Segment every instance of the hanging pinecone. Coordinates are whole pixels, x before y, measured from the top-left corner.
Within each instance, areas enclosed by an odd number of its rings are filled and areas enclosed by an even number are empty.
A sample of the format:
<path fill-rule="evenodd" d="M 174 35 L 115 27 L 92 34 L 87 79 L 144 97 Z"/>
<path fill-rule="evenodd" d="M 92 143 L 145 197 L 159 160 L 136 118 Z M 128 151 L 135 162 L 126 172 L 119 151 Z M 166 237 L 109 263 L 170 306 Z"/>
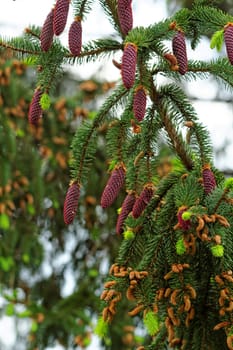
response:
<path fill-rule="evenodd" d="M 233 63 L 233 23 L 228 23 L 224 28 L 224 38 L 227 54 L 229 60 L 232 65 Z"/>
<path fill-rule="evenodd" d="M 142 191 L 140 195 L 136 200 L 132 210 L 132 215 L 134 218 L 138 218 L 142 213 L 150 201 L 154 193 L 154 188 L 153 184 L 149 183 L 147 183 Z"/>
<path fill-rule="evenodd" d="M 80 185 L 75 181 L 73 182 L 72 182 L 67 191 L 64 204 L 63 213 L 64 221 L 67 225 L 72 223 L 76 214 L 76 213 L 78 206 L 78 202 L 80 194 Z"/>
<path fill-rule="evenodd" d="M 75 56 L 79 56 L 81 51 L 82 43 L 82 28 L 81 19 L 78 15 L 74 20 L 70 27 L 68 35 L 68 41 L 70 52 Z"/>
<path fill-rule="evenodd" d="M 51 46 L 52 45 L 54 32 L 53 31 L 54 10 L 54 8 L 53 7 L 52 9 L 47 16 L 42 28 L 40 36 L 41 49 L 44 51 L 48 51 Z"/>
<path fill-rule="evenodd" d="M 211 169 L 209 164 L 205 164 L 203 167 L 202 173 L 203 181 L 204 190 L 206 194 L 209 194 L 216 186 L 216 182 L 215 177 Z"/>
<path fill-rule="evenodd" d="M 70 0 L 57 0 L 56 4 L 55 5 L 54 11 L 53 30 L 55 35 L 59 36 L 63 31 L 66 25 L 69 9 Z"/>
<path fill-rule="evenodd" d="M 126 43 L 125 47 L 124 48 L 122 59 L 122 69 L 121 71 L 123 83 L 126 88 L 129 89 L 133 86 L 135 80 L 135 76 L 137 60 L 137 46 L 133 43 Z"/>
<path fill-rule="evenodd" d="M 187 72 L 188 68 L 188 64 L 186 46 L 185 37 L 183 32 L 179 30 L 173 38 L 172 43 L 173 54 L 174 54 L 177 60 L 179 68 L 178 70 L 180 74 L 184 75 Z"/>
<path fill-rule="evenodd" d="M 188 219 L 189 220 L 184 220 L 182 214 L 187 211 L 187 207 L 185 206 L 181 206 L 178 210 L 177 216 L 178 220 L 178 226 L 182 229 L 186 231 L 190 229 L 191 225 L 191 221 Z"/>
<path fill-rule="evenodd" d="M 102 208 L 106 208 L 110 206 L 114 201 L 118 195 L 120 190 L 122 187 L 124 183 L 125 177 L 125 169 L 124 165 L 121 164 L 116 166 L 115 167 L 112 172 L 105 187 L 101 197 L 101 204 Z"/>
<path fill-rule="evenodd" d="M 118 0 L 117 7 L 118 16 L 122 33 L 125 35 L 127 35 L 130 30 L 132 29 L 133 25 L 133 18 L 131 0 Z"/>
<path fill-rule="evenodd" d="M 146 95 L 146 91 L 144 87 L 140 85 L 140 86 L 137 87 L 135 91 L 133 103 L 133 110 L 134 116 L 139 122 L 143 120 L 145 115 L 146 109 L 146 103 L 147 99 Z"/>
<path fill-rule="evenodd" d="M 125 198 L 121 208 L 121 211 L 119 215 L 117 220 L 116 231 L 117 234 L 121 234 L 123 231 L 123 225 L 125 220 L 129 214 L 131 212 L 136 199 L 134 191 L 129 191 L 126 197 Z"/>
<path fill-rule="evenodd" d="M 40 100 L 43 93 L 40 88 L 37 88 L 34 93 L 32 100 L 30 104 L 28 116 L 28 119 L 31 124 L 37 125 L 38 122 L 42 115 L 42 108 L 40 104 Z"/>

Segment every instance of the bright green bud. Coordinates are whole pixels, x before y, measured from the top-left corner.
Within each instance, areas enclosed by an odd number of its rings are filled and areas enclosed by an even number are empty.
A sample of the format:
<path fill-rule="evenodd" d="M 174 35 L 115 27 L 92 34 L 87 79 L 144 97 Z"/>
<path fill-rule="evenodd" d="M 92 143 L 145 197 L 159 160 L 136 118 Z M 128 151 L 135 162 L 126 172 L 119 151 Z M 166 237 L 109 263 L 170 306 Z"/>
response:
<path fill-rule="evenodd" d="M 130 240 L 134 239 L 135 235 L 133 231 L 131 230 L 127 230 L 123 232 L 124 239 L 129 240 Z"/>
<path fill-rule="evenodd" d="M 186 251 L 186 249 L 184 243 L 183 238 L 179 239 L 176 243 L 176 253 L 179 255 L 183 255 Z"/>
<path fill-rule="evenodd" d="M 188 211 L 184 211 L 182 214 L 182 219 L 185 221 L 189 220 L 191 217 L 192 213 Z"/>
<path fill-rule="evenodd" d="M 119 215 L 121 213 L 122 209 L 121 207 L 117 209 L 117 214 Z"/>
<path fill-rule="evenodd" d="M 215 32 L 212 36 L 210 43 L 210 47 L 211 49 L 216 48 L 217 51 L 221 51 L 222 46 L 224 39 L 224 30 L 222 29 L 220 30 Z"/>
<path fill-rule="evenodd" d="M 232 177 L 225 180 L 224 188 L 225 187 L 227 189 L 232 190 L 233 188 L 233 178 Z"/>
<path fill-rule="evenodd" d="M 156 334 L 159 330 L 159 319 L 157 314 L 152 311 L 150 311 L 146 313 L 143 319 L 144 324 L 149 334 L 150 335 L 152 336 Z"/>
<path fill-rule="evenodd" d="M 4 213 L 3 212 L 0 216 L 0 228 L 4 230 L 8 230 L 10 227 L 10 219 L 8 215 Z"/>
<path fill-rule="evenodd" d="M 51 100 L 48 94 L 47 93 L 43 93 L 40 99 L 40 105 L 42 109 L 42 110 L 46 110 L 49 109 L 51 102 Z"/>
<path fill-rule="evenodd" d="M 104 321 L 103 317 L 99 317 L 98 321 L 97 322 L 96 326 L 94 330 L 94 333 L 102 339 L 103 338 L 107 335 L 108 329 L 108 323 L 105 321 Z"/>
<path fill-rule="evenodd" d="M 214 257 L 223 257 L 224 253 L 224 247 L 221 245 L 216 245 L 211 247 L 211 251 Z"/>

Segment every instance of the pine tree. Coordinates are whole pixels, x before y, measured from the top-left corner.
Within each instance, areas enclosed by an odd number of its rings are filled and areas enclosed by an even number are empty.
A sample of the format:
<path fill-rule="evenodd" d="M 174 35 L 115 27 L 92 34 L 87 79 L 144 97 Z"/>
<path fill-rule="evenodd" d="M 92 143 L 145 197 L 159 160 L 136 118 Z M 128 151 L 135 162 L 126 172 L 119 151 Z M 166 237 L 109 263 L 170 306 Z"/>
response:
<path fill-rule="evenodd" d="M 104 56 L 122 52 L 121 76 L 119 83 L 100 108 L 92 122 L 84 122 L 77 130 L 72 143 L 71 181 L 84 188 L 96 156 L 97 138 L 100 127 L 104 124 L 107 129 L 106 139 L 110 165 L 113 172 L 119 164 L 124 164 L 125 187 L 119 186 L 113 188 L 114 198 L 124 191 L 133 191 L 138 199 L 150 183 L 150 195 L 143 195 L 143 210 L 136 216 L 131 211 L 124 220 L 125 230 L 115 263 L 110 267 L 108 280 L 100 297 L 103 302 L 103 310 L 97 333 L 104 335 L 108 324 L 110 329 L 118 313 L 119 305 L 124 304 L 129 317 L 142 320 L 148 333 L 138 350 L 167 348 L 201 350 L 233 349 L 233 331 L 232 310 L 233 279 L 232 264 L 233 234 L 232 225 L 233 182 L 226 180 L 221 172 L 214 166 L 212 146 L 208 131 L 200 122 L 196 113 L 179 82 L 199 78 L 205 78 L 208 73 L 232 90 L 233 84 L 233 68 L 231 62 L 231 25 L 233 17 L 211 5 L 211 1 L 194 1 L 191 9 L 182 9 L 165 20 L 146 27 L 132 27 L 131 2 L 121 1 L 121 12 L 120 17 L 117 0 L 99 0 L 102 7 L 118 35 L 118 39 L 102 38 L 83 44 L 79 56 L 68 52 L 56 37 L 48 52 L 40 50 L 40 28 L 31 28 L 22 39 L 1 40 L 1 46 L 13 49 L 21 55 L 32 57 L 40 68 L 37 86 L 43 94 L 50 94 L 61 74 L 63 64 L 79 64 L 100 59 Z M 193 51 L 203 36 L 212 36 L 211 47 L 218 47 L 224 42 L 224 32 L 228 57 L 219 58 L 210 62 L 190 60 L 186 52 L 186 40 L 190 40 Z M 64 29 L 69 6 L 73 6 L 75 16 L 82 18 L 89 13 L 93 0 L 69 1 L 58 1 L 59 6 L 66 4 L 66 8 L 54 22 Z M 144 86 L 148 94 L 148 102 L 143 120 L 137 128 L 133 127 L 133 110 L 135 87 Z M 176 163 L 164 177 L 157 174 L 161 152 L 159 137 L 161 133 L 166 135 L 167 142 Z M 159 85 L 156 78 L 161 73 L 170 80 L 167 84 Z M 122 27 L 122 19 L 130 18 L 129 26 Z M 173 53 L 169 54 L 168 41 L 173 45 Z M 122 15 L 123 5 L 130 14 Z M 184 133 L 187 128 L 189 137 L 185 138 Z M 109 206 L 104 206 L 103 210 L 107 211 Z"/>

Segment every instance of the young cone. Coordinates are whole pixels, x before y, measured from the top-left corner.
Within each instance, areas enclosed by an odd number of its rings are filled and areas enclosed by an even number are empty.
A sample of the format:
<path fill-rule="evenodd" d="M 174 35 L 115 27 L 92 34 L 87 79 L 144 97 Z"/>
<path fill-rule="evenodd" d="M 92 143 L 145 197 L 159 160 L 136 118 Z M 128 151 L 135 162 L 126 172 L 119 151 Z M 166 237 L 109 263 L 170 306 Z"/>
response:
<path fill-rule="evenodd" d="M 48 51 L 51 46 L 52 45 L 54 32 L 53 31 L 54 10 L 54 8 L 53 7 L 52 9 L 47 16 L 42 28 L 40 36 L 41 48 L 44 51 Z"/>
<path fill-rule="evenodd" d="M 125 177 L 125 169 L 123 165 L 117 165 L 113 170 L 110 176 L 102 194 L 101 199 L 101 204 L 102 208 L 106 208 L 110 206 L 114 201 L 118 195 L 120 190 L 122 187 L 124 183 Z"/>
<path fill-rule="evenodd" d="M 69 9 L 70 0 L 57 0 L 54 10 L 54 11 L 53 30 L 55 35 L 59 36 L 64 30 L 65 26 L 66 26 Z"/>
<path fill-rule="evenodd" d="M 121 211 L 118 217 L 117 222 L 116 229 L 116 233 L 119 234 L 123 233 L 123 225 L 125 220 L 129 214 L 131 212 L 134 205 L 136 199 L 135 194 L 133 191 L 130 191 L 125 198 L 123 203 L 122 206 Z"/>
<path fill-rule="evenodd" d="M 122 59 L 122 69 L 121 71 L 123 83 L 126 88 L 129 89 L 133 86 L 135 80 L 135 76 L 137 60 L 137 47 L 135 44 L 131 43 L 127 43 L 124 48 Z"/>
<path fill-rule="evenodd" d="M 226 25 L 224 29 L 224 38 L 226 49 L 227 55 L 229 60 L 232 65 L 233 63 L 233 23 L 230 23 Z"/>
<path fill-rule="evenodd" d="M 41 88 L 37 88 L 34 93 L 32 100 L 30 104 L 28 116 L 28 119 L 31 124 L 37 125 L 38 122 L 42 115 L 42 109 L 40 104 L 40 100 L 43 93 L 40 89 Z"/>
<path fill-rule="evenodd" d="M 68 37 L 68 41 L 70 52 L 75 56 L 79 56 L 81 51 L 82 43 L 82 29 L 81 18 L 78 16 L 77 16 L 71 25 L 69 30 Z"/>
<path fill-rule="evenodd" d="M 187 53 L 186 48 L 185 37 L 183 32 L 179 31 L 178 31 L 174 37 L 173 36 L 172 45 L 173 53 L 175 56 L 177 60 L 179 68 L 178 70 L 180 74 L 184 75 L 187 71 L 188 67 Z"/>
<path fill-rule="evenodd" d="M 67 224 L 67 225 L 72 223 L 76 214 L 78 206 L 78 202 L 80 194 L 80 186 L 77 182 L 73 182 L 69 187 L 67 192 L 66 194 L 63 211 L 63 215 L 65 224 Z"/>
<path fill-rule="evenodd" d="M 134 116 L 139 122 L 143 120 L 145 115 L 146 109 L 146 100 L 147 100 L 145 88 L 143 86 L 139 86 L 136 90 L 134 95 L 133 106 L 133 110 Z"/>
<path fill-rule="evenodd" d="M 133 25 L 133 18 L 131 1 L 125 0 L 118 0 L 117 7 L 118 16 L 122 33 L 125 35 L 127 35 L 130 30 L 132 29 Z"/>
<path fill-rule="evenodd" d="M 185 220 L 182 218 L 182 214 L 186 211 L 187 211 L 187 208 L 185 206 L 181 206 L 178 211 L 177 215 L 178 221 L 180 228 L 184 230 L 185 231 L 189 230 L 191 226 L 191 221 L 189 220 Z"/>
<path fill-rule="evenodd" d="M 140 195 L 136 200 L 133 207 L 132 211 L 132 215 L 134 218 L 138 218 L 142 213 L 150 201 L 154 193 L 154 188 L 153 184 L 149 183 L 145 185 Z"/>
<path fill-rule="evenodd" d="M 211 169 L 209 164 L 205 164 L 202 171 L 203 182 L 204 190 L 206 194 L 209 194 L 216 186 L 216 181 L 213 173 Z"/>

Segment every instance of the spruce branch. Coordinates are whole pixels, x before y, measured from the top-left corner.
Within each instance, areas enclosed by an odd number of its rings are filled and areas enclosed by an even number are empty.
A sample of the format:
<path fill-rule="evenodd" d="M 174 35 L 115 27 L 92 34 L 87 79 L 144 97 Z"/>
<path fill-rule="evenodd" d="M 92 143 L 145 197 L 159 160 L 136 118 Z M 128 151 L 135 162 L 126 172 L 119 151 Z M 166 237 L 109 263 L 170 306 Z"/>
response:
<path fill-rule="evenodd" d="M 83 1 L 77 0 L 73 0 L 73 7 L 74 17 L 78 16 L 83 20 L 86 15 L 91 11 L 93 2 L 95 1 L 91 0 L 81 0 Z"/>

